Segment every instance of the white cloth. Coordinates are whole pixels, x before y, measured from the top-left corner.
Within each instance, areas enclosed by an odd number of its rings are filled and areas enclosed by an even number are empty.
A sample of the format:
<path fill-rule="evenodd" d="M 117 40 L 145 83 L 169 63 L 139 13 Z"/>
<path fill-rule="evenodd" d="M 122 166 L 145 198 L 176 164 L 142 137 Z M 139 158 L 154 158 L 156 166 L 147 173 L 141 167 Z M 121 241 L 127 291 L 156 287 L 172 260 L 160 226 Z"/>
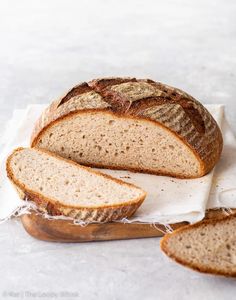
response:
<path fill-rule="evenodd" d="M 188 180 L 169 178 L 169 177 L 135 173 L 125 171 L 109 170 L 102 170 L 102 171 L 142 187 L 148 194 L 146 199 L 143 204 L 132 218 L 128 220 L 122 220 L 128 222 L 158 223 L 169 224 L 184 221 L 192 223 L 200 220 L 204 217 L 206 208 L 227 207 L 236 208 L 236 141 L 223 115 L 224 109 L 223 105 L 206 105 L 207 109 L 211 112 L 223 131 L 224 141 L 225 144 L 221 160 L 215 169 L 207 175 L 201 178 Z M 21 201 L 9 182 L 6 178 L 5 165 L 5 160 L 8 154 L 16 147 L 29 145 L 29 138 L 35 121 L 45 107 L 44 105 L 29 105 L 26 110 L 18 110 L 14 111 L 13 116 L 6 127 L 5 134 L 1 141 L 5 146 L 0 156 L 1 165 L 0 192 L 0 219 L 4 220 L 10 217 L 12 213 L 20 207 L 25 206 L 25 201 Z"/>

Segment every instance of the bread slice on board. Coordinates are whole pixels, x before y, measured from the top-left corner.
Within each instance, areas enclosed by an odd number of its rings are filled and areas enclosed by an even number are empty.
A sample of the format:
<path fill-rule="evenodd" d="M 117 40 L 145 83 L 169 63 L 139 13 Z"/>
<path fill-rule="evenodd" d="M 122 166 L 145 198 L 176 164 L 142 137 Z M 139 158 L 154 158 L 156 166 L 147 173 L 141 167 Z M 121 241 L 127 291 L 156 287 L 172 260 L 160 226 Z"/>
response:
<path fill-rule="evenodd" d="M 61 98 L 55 101 L 47 108 L 38 121 L 32 135 L 32 146 L 49 150 L 62 156 L 73 160 L 84 165 L 118 169 L 124 169 L 141 172 L 166 175 L 183 178 L 194 178 L 203 176 L 213 168 L 219 159 L 222 149 L 222 135 L 216 122 L 204 106 L 188 94 L 178 89 L 148 79 L 144 80 L 139 80 L 135 78 L 105 78 L 77 85 Z"/>
<path fill-rule="evenodd" d="M 67 160 L 57 156 L 44 150 L 32 148 L 18 148 L 8 157 L 6 166 L 7 174 L 9 178 L 20 192 L 24 199 L 33 201 L 38 205 L 39 209 L 52 215 L 62 215 L 86 222 L 107 222 L 130 217 L 138 208 L 142 203 L 145 198 L 146 194 L 143 190 L 131 184 L 122 181 L 80 165 L 72 161 Z"/>
<path fill-rule="evenodd" d="M 161 241 L 161 249 L 171 258 L 183 265 L 198 271 L 212 274 L 236 277 L 236 214 L 224 218 L 202 221 L 192 225 L 188 225 L 176 230 L 172 233 L 164 236 Z"/>

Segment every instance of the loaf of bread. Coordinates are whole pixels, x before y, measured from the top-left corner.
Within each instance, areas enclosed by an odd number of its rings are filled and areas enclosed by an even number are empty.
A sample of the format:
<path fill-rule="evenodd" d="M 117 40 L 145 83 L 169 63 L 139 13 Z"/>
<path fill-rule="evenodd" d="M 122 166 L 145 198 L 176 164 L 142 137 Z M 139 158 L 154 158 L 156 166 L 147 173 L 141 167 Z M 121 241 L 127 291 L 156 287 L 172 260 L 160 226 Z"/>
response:
<path fill-rule="evenodd" d="M 133 78 L 105 78 L 77 85 L 61 98 L 55 101 L 47 108 L 38 121 L 32 135 L 32 146 L 49 150 L 63 157 L 71 159 L 84 165 L 102 168 L 122 169 L 155 174 L 166 175 L 182 178 L 194 178 L 203 176 L 213 168 L 219 159 L 222 149 L 222 135 L 216 122 L 204 106 L 188 94 L 178 89 L 150 80 L 140 80 Z"/>
<path fill-rule="evenodd" d="M 232 276 L 236 277 L 236 215 L 232 215 L 230 216 L 218 219 L 211 219 L 194 224 L 186 226 L 176 230 L 172 233 L 164 236 L 161 241 L 161 248 L 166 254 L 177 262 L 183 265 L 198 271 L 206 273 L 228 276 Z"/>
<path fill-rule="evenodd" d="M 9 178 L 15 186 L 23 199 L 34 201 L 42 212 L 46 212 L 52 215 L 62 215 L 74 218 L 76 220 L 87 222 L 107 222 L 130 217 L 138 208 L 142 203 L 145 198 L 146 194 L 143 190 L 131 184 L 126 183 L 122 181 L 80 165 L 72 161 L 67 160 L 57 156 L 44 150 L 33 148 L 18 148 L 11 154 L 7 160 L 7 174 Z"/>

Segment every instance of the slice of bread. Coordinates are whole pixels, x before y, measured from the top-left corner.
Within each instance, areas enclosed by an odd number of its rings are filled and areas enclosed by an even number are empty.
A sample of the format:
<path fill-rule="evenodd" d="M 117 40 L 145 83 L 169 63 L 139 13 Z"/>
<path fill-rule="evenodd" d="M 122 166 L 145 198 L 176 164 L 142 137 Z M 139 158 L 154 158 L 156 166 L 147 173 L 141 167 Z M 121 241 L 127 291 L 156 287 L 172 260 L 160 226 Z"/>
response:
<path fill-rule="evenodd" d="M 8 157 L 6 166 L 7 174 L 9 178 L 20 192 L 24 199 L 32 200 L 38 205 L 39 209 L 53 215 L 62 215 L 86 222 L 107 222 L 130 217 L 138 208 L 142 203 L 145 198 L 146 194 L 143 190 L 135 186 L 80 165 L 72 161 L 67 160 L 57 156 L 47 151 L 34 148 L 18 148 Z"/>
<path fill-rule="evenodd" d="M 219 127 L 213 118 L 203 105 L 186 93 L 178 89 L 150 80 L 141 80 L 133 78 L 107 78 L 96 80 L 76 86 L 60 99 L 55 101 L 47 108 L 38 121 L 32 135 L 32 146 L 49 150 L 63 157 L 71 159 L 84 165 L 127 170 L 172 176 L 183 178 L 194 178 L 202 176 L 209 172 L 215 165 L 219 159 L 222 148 L 222 137 Z"/>
<path fill-rule="evenodd" d="M 171 258 L 183 265 L 198 271 L 212 274 L 236 277 L 236 214 L 218 219 L 212 219 L 199 222 L 195 224 L 186 226 L 176 230 L 172 233 L 164 236 L 161 241 L 161 249 Z"/>

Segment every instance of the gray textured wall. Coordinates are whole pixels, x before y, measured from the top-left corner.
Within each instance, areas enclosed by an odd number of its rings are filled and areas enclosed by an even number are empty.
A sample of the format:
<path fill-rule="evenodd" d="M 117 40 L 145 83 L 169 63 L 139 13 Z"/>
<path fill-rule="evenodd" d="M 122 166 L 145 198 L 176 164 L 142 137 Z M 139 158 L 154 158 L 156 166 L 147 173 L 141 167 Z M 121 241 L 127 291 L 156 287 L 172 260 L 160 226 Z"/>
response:
<path fill-rule="evenodd" d="M 149 77 L 183 89 L 205 103 L 225 103 L 227 112 L 236 133 L 236 83 L 236 0 L 142 0 L 4 0 L 0 1 L 0 134 L 6 120 L 10 117 L 14 108 L 23 108 L 30 103 L 47 103 L 78 82 L 101 76 L 126 75 L 141 77 Z M 99 243 L 69 244 L 65 245 L 41 242 L 30 237 L 23 229 L 17 220 L 1 224 L 0 239 L 0 298 L 7 296 L 4 292 L 58 292 L 63 291 L 78 292 L 79 297 L 69 297 L 65 299 L 124 299 L 149 300 L 153 299 L 198 300 L 235 299 L 235 280 L 202 275 L 174 264 L 161 253 L 159 247 L 159 239 L 154 238 L 128 241 L 119 241 Z"/>
<path fill-rule="evenodd" d="M 183 89 L 187 91 L 205 103 L 225 103 L 230 120 L 236 130 L 236 83 L 236 0 L 182 0 L 178 1 L 170 0 L 163 1 L 151 0 L 96 0 L 91 1 L 56 0 L 42 1 L 20 0 L 6 0 L 0 2 L 0 35 L 1 39 L 0 50 L 0 86 L 1 122 L 9 117 L 13 108 L 22 108 L 29 103 L 49 102 L 77 82 L 100 76 L 119 75 L 149 77 Z"/>

